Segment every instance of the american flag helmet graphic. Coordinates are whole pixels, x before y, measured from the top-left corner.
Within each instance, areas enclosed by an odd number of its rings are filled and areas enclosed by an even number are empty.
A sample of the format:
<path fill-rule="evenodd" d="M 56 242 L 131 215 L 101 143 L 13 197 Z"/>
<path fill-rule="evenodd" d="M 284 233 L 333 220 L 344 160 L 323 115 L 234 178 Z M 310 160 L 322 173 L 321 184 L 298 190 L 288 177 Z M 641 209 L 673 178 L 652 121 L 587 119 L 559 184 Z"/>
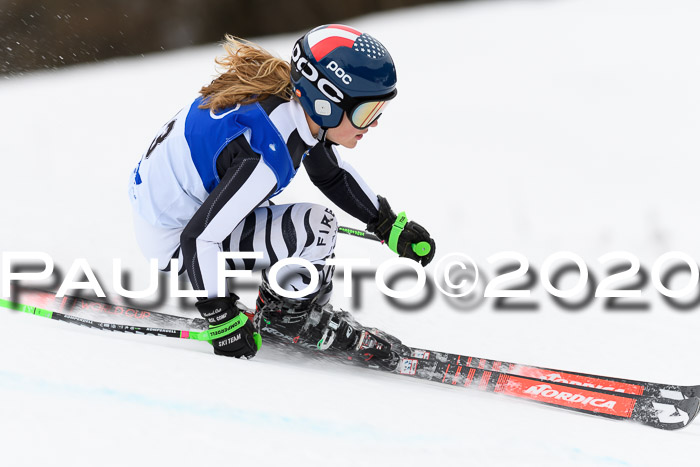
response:
<path fill-rule="evenodd" d="M 312 55 L 317 61 L 321 60 L 331 52 L 339 47 L 345 47 L 352 48 L 355 52 L 363 53 L 369 58 L 377 59 L 382 57 L 388 53 L 382 44 L 367 34 L 364 34 L 348 26 L 334 24 L 311 31 L 308 36 L 308 40 Z"/>

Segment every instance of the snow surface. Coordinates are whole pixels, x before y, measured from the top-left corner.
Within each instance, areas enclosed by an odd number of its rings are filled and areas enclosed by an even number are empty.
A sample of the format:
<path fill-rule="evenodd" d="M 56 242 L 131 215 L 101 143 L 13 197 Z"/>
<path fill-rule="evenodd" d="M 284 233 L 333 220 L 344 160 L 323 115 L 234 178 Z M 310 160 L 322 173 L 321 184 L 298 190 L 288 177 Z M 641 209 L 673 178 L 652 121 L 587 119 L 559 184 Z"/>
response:
<path fill-rule="evenodd" d="M 565 249 L 581 256 L 599 280 L 608 274 L 597 258 L 613 250 L 634 252 L 648 272 L 660 254 L 674 250 L 700 259 L 700 226 L 696 209 L 700 113 L 700 4 L 693 0 L 568 0 L 438 4 L 358 18 L 348 22 L 382 40 L 398 65 L 400 95 L 356 150 L 342 152 L 376 190 L 435 234 L 439 259 L 451 251 L 472 255 L 488 280 L 503 263 L 489 264 L 486 258 L 499 251 L 521 252 L 538 272 L 547 255 Z M 595 418 L 501 397 L 333 365 L 291 360 L 281 352 L 266 347 L 251 361 L 216 358 L 206 343 L 105 333 L 4 311 L 0 313 L 0 450 L 3 465 L 170 465 L 255 462 L 260 465 L 439 465 L 625 466 L 696 465 L 700 423 L 675 433 Z M 107 290 L 112 288 L 112 258 L 122 258 L 136 289 L 148 280 L 147 266 L 134 240 L 126 191 L 128 175 L 160 127 L 214 75 L 213 59 L 221 50 L 213 45 L 0 80 L 3 213 L 0 234 L 2 251 L 45 251 L 64 275 L 75 258 L 86 258 Z M 412 345 L 543 366 L 679 384 L 700 384 L 697 305 L 685 313 L 668 307 L 649 282 L 641 288 L 648 311 L 610 312 L 600 297 L 579 311 L 568 311 L 555 303 L 538 280 L 529 299 L 540 307 L 534 312 L 496 310 L 490 298 L 470 310 L 453 306 L 439 293 L 420 311 L 403 311 L 389 305 L 370 281 L 364 281 L 357 319 L 387 330 Z M 362 240 L 341 238 L 338 257 L 370 257 L 374 266 L 391 257 L 389 250 Z M 325 201 L 302 173 L 278 201 Z M 298 34 L 257 39 L 265 47 L 286 58 Z M 349 307 L 339 279 L 334 302 Z M 339 212 L 342 224 L 358 226 L 351 218 Z M 250 286 L 242 292 L 249 304 L 255 292 Z"/>

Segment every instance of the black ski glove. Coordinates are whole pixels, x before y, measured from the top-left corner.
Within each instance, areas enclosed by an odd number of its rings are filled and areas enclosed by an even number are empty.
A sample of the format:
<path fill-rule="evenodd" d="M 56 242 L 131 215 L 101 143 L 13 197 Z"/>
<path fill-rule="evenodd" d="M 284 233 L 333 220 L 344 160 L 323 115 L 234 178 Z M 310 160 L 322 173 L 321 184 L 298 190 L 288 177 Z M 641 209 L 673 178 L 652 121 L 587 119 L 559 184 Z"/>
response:
<path fill-rule="evenodd" d="M 402 212 L 397 216 L 392 210 L 387 200 L 383 196 L 378 196 L 379 204 L 379 214 L 376 220 L 368 223 L 367 229 L 378 236 L 395 252 L 400 256 L 412 259 L 426 266 L 432 261 L 435 253 L 435 243 L 426 229 L 413 221 L 407 221 L 406 215 Z"/>
<path fill-rule="evenodd" d="M 234 295 L 230 297 L 212 298 L 198 301 L 196 305 L 200 313 L 209 323 L 209 333 L 215 354 L 238 358 L 242 357 L 253 358 L 262 345 L 262 338 L 246 315 L 240 312 L 236 306 L 237 297 Z"/>

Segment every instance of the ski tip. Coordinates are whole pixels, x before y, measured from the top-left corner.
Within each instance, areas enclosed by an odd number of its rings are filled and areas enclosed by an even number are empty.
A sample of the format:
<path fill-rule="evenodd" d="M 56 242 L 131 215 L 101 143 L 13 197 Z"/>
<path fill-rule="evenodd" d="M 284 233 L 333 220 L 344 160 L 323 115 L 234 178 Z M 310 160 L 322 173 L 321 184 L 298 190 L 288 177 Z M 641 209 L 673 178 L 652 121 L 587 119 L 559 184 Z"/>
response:
<path fill-rule="evenodd" d="M 688 391 L 687 390 L 687 395 L 691 397 L 695 397 L 700 398 L 700 385 L 695 385 L 697 386 L 693 386 L 687 387 Z"/>
<path fill-rule="evenodd" d="M 656 413 L 654 422 L 652 424 L 653 426 L 667 430 L 676 430 L 681 429 L 689 425 L 696 417 L 700 409 L 700 399 L 696 397 L 692 397 L 681 401 L 676 401 L 672 404 L 661 402 L 653 402 L 652 405 Z"/>
<path fill-rule="evenodd" d="M 682 401 L 679 405 L 680 410 L 688 411 L 689 416 L 688 422 L 684 425 L 686 426 L 692 422 L 697 416 L 700 412 L 700 398 L 695 397 Z"/>

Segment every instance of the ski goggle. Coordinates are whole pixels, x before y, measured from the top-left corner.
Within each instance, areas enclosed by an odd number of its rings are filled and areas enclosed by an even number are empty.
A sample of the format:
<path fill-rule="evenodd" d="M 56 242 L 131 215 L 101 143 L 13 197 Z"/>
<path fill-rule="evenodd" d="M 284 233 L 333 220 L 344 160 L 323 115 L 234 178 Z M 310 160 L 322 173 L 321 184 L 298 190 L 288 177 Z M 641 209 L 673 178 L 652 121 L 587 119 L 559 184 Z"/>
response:
<path fill-rule="evenodd" d="M 363 101 L 353 106 L 348 113 L 349 120 L 355 128 L 362 130 L 371 126 L 381 115 L 391 100 L 397 95 L 395 89 L 391 94 L 370 100 Z"/>

